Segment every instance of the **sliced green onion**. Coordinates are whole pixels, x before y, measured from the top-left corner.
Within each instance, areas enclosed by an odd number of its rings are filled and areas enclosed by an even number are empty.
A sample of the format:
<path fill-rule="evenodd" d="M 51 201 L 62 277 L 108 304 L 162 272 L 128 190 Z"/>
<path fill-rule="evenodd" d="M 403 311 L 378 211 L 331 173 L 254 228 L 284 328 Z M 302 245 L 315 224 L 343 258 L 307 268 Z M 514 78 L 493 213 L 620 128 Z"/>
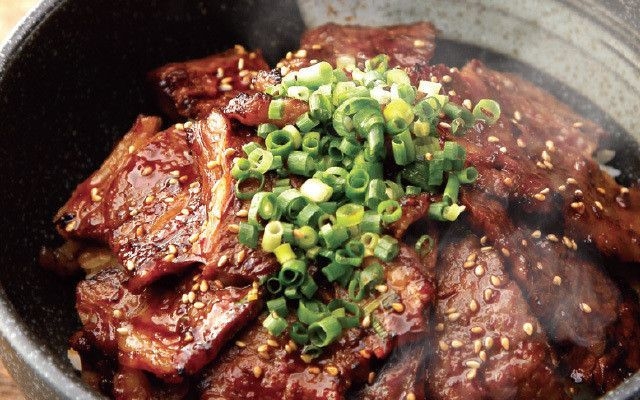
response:
<path fill-rule="evenodd" d="M 481 99 L 475 106 L 472 112 L 474 116 L 478 119 L 482 119 L 486 121 L 489 125 L 496 123 L 500 116 L 501 112 L 499 104 L 493 100 L 487 99 Z"/>
<path fill-rule="evenodd" d="M 334 109 L 330 99 L 328 96 L 317 92 L 314 92 L 309 99 L 309 114 L 312 119 L 323 122 L 330 120 L 332 117 L 333 111 Z"/>
<path fill-rule="evenodd" d="M 405 142 L 395 136 L 392 142 L 392 148 L 394 159 L 397 165 L 408 165 L 411 161 L 408 156 L 408 151 Z"/>
<path fill-rule="evenodd" d="M 457 173 L 457 176 L 461 184 L 468 184 L 472 183 L 476 181 L 479 175 L 477 169 L 473 167 L 469 167 Z"/>
<path fill-rule="evenodd" d="M 270 277 L 266 282 L 266 286 L 269 293 L 276 295 L 280 294 L 282 290 L 282 285 L 280 281 L 277 277 Z"/>
<path fill-rule="evenodd" d="M 385 184 L 386 188 L 385 192 L 388 198 L 397 200 L 404 196 L 404 194 L 405 194 L 403 189 L 400 185 L 395 182 L 386 179 Z"/>
<path fill-rule="evenodd" d="M 449 204 L 457 203 L 460 184 L 460 181 L 457 175 L 458 174 L 450 173 L 444 191 L 443 197 L 443 201 Z"/>
<path fill-rule="evenodd" d="M 455 221 L 461 213 L 465 210 L 465 206 L 461 206 L 455 203 L 451 205 L 444 208 L 442 216 L 447 221 Z"/>
<path fill-rule="evenodd" d="M 300 151 L 294 151 L 289 154 L 287 161 L 287 167 L 290 172 L 297 175 L 306 176 L 310 176 L 314 168 L 314 161 L 310 154 Z"/>
<path fill-rule="evenodd" d="M 298 214 L 309 202 L 306 197 L 301 194 L 297 189 L 286 189 L 277 196 L 276 201 L 279 209 L 284 210 L 287 216 L 290 220 L 294 220 Z"/>
<path fill-rule="evenodd" d="M 299 345 L 303 345 L 307 343 L 309 339 L 308 336 L 307 329 L 302 323 L 298 322 L 294 322 L 291 326 L 290 332 L 290 336 L 293 341 Z"/>
<path fill-rule="evenodd" d="M 318 203 L 325 202 L 329 200 L 333 194 L 333 188 L 325 183 L 319 179 L 313 178 L 307 180 L 300 186 L 300 192 L 303 196 L 312 201 Z"/>
<path fill-rule="evenodd" d="M 294 229 L 293 233 L 296 245 L 301 248 L 307 250 L 317 245 L 318 239 L 318 235 L 316 231 L 310 226 L 305 225 L 298 228 Z"/>
<path fill-rule="evenodd" d="M 258 216 L 265 220 L 272 218 L 276 212 L 276 198 L 274 194 L 269 192 L 259 192 L 254 195 L 251 201 L 248 212 L 248 221 L 253 222 L 258 222 Z"/>
<path fill-rule="evenodd" d="M 305 297 L 309 299 L 313 297 L 316 292 L 317 292 L 318 286 L 314 280 L 311 276 L 307 274 L 305 278 L 298 288 L 301 294 L 305 296 Z"/>
<path fill-rule="evenodd" d="M 394 83 L 399 84 L 405 84 L 410 85 L 410 78 L 404 70 L 397 68 L 386 71 L 386 81 L 389 86 Z"/>
<path fill-rule="evenodd" d="M 360 322 L 360 318 L 362 314 L 362 311 L 358 305 L 354 303 L 346 301 L 342 299 L 334 299 L 327 305 L 327 309 L 332 312 L 333 315 L 336 316 L 341 325 L 343 329 L 349 329 L 358 326 Z M 340 310 L 339 314 L 333 312 Z"/>
<path fill-rule="evenodd" d="M 238 238 L 239 242 L 246 246 L 254 249 L 257 247 L 259 239 L 259 229 L 257 225 L 251 223 L 241 222 L 239 226 Z"/>
<path fill-rule="evenodd" d="M 374 70 L 380 73 L 383 73 L 387 71 L 388 67 L 389 60 L 389 56 L 385 54 L 380 54 L 370 59 L 365 61 L 365 70 Z"/>
<path fill-rule="evenodd" d="M 360 145 L 356 142 L 345 136 L 340 142 L 338 149 L 342 152 L 344 156 L 352 158 L 358 154 L 360 150 Z"/>
<path fill-rule="evenodd" d="M 278 129 L 276 125 L 268 123 L 264 123 L 257 126 L 257 135 L 262 138 L 266 138 L 269 133 L 274 131 Z"/>
<path fill-rule="evenodd" d="M 259 172 L 263 174 L 265 173 L 272 167 L 274 155 L 270 152 L 258 147 L 252 150 L 248 156 L 252 168 Z"/>
<path fill-rule="evenodd" d="M 360 230 L 363 232 L 367 232 L 379 234 L 381 231 L 381 216 L 376 212 L 370 211 L 366 211 L 362 221 L 360 224 Z"/>
<path fill-rule="evenodd" d="M 304 86 L 290 86 L 287 88 L 286 95 L 288 97 L 295 98 L 300 100 L 307 101 L 308 100 L 311 93 L 310 89 L 308 87 Z"/>
<path fill-rule="evenodd" d="M 295 260 L 296 256 L 290 244 L 288 243 L 283 243 L 274 249 L 274 253 L 279 263 L 283 265 L 292 260 Z M 283 267 L 281 271 L 285 268 Z"/>
<path fill-rule="evenodd" d="M 403 143 L 404 156 L 405 164 L 397 164 L 400 165 L 405 165 L 416 160 L 416 154 L 415 145 L 410 133 L 407 129 L 395 135 L 393 139 L 393 143 Z M 395 150 L 394 152 L 394 159 L 395 157 Z"/>
<path fill-rule="evenodd" d="M 307 273 L 307 267 L 304 261 L 295 259 L 291 259 L 283 264 L 278 276 L 279 279 L 284 286 L 296 286 L 300 285 L 303 281 Z"/>
<path fill-rule="evenodd" d="M 356 202 L 360 202 L 364 201 L 365 194 L 369 184 L 370 178 L 368 173 L 363 169 L 359 168 L 355 168 L 350 171 L 346 181 L 345 193 L 347 197 L 351 200 Z"/>
<path fill-rule="evenodd" d="M 391 199 L 380 202 L 377 208 L 378 215 L 380 214 L 382 222 L 389 224 L 398 221 L 402 216 L 402 209 L 398 201 Z"/>
<path fill-rule="evenodd" d="M 352 257 L 360 257 L 360 258 L 364 257 L 365 253 L 365 247 L 364 245 L 360 240 L 356 239 L 352 239 L 345 245 L 345 249 L 348 255 Z"/>
<path fill-rule="evenodd" d="M 329 315 L 321 320 L 310 325 L 308 329 L 309 341 L 314 345 L 320 347 L 326 347 L 338 338 L 342 332 L 342 326 L 336 317 Z"/>
<path fill-rule="evenodd" d="M 253 170 L 249 170 L 246 175 L 243 176 L 238 179 L 235 186 L 235 194 L 238 199 L 243 200 L 250 199 L 263 188 L 265 179 L 263 174 Z M 252 183 L 258 183 L 258 185 L 252 184 Z"/>
<path fill-rule="evenodd" d="M 379 160 L 383 159 L 385 154 L 384 135 L 382 129 L 372 129 L 367 135 L 367 152 L 365 153 L 369 158 L 369 160 Z"/>
<path fill-rule="evenodd" d="M 369 183 L 367 191 L 365 195 L 364 202 L 367 207 L 371 209 L 376 209 L 379 203 L 387 198 L 386 191 L 386 186 L 383 180 L 379 179 L 372 179 Z"/>
<path fill-rule="evenodd" d="M 419 256 L 423 257 L 429 254 L 433 250 L 434 244 L 434 239 L 430 236 L 425 234 L 421 236 L 418 240 L 415 245 L 415 249 Z"/>
<path fill-rule="evenodd" d="M 272 99 L 269 105 L 268 110 L 268 118 L 271 120 L 278 120 L 282 118 L 284 114 L 284 101 L 281 99 Z"/>
<path fill-rule="evenodd" d="M 242 146 L 243 152 L 248 156 L 252 151 L 256 149 L 261 148 L 259 144 L 256 142 L 250 142 Z"/>
<path fill-rule="evenodd" d="M 342 226 L 329 224 L 324 224 L 326 225 L 321 226 L 319 234 L 321 241 L 326 248 L 331 249 L 336 249 L 345 242 L 349 238 L 349 234 L 346 228 Z"/>
<path fill-rule="evenodd" d="M 351 274 L 352 270 L 352 267 L 347 265 L 341 264 L 333 262 L 322 268 L 322 272 L 325 276 L 329 282 L 333 282 L 338 281 Z"/>
<path fill-rule="evenodd" d="M 358 225 L 362 220 L 364 216 L 365 209 L 362 205 L 352 203 L 348 203 L 340 207 L 336 210 L 336 220 L 338 225 L 345 227 L 350 227 Z"/>
<path fill-rule="evenodd" d="M 296 126 L 300 131 L 301 132 L 308 132 L 312 129 L 318 125 L 318 121 L 317 121 L 310 117 L 308 111 L 300 116 L 296 122 Z"/>
<path fill-rule="evenodd" d="M 233 178 L 238 179 L 242 177 L 246 176 L 251 168 L 251 164 L 248 159 L 242 158 L 238 158 L 235 162 L 232 168 L 231 174 Z"/>
<path fill-rule="evenodd" d="M 324 215 L 324 211 L 315 203 L 308 203 L 298 214 L 295 220 L 297 225 L 302 226 L 308 225 L 313 226 L 317 226 L 319 218 Z"/>
<path fill-rule="evenodd" d="M 379 235 L 375 233 L 370 232 L 366 232 L 361 235 L 360 240 L 365 247 L 365 251 L 364 256 L 369 256 L 373 255 L 374 250 L 378 243 L 379 239 Z"/>
<path fill-rule="evenodd" d="M 287 321 L 278 315 L 278 314 L 272 313 L 263 321 L 263 327 L 267 329 L 270 334 L 277 337 L 281 335 L 288 327 Z"/>
<path fill-rule="evenodd" d="M 265 144 L 268 150 L 274 155 L 286 157 L 294 148 L 293 138 L 291 133 L 283 129 L 270 132 L 267 136 L 265 140 Z"/>
<path fill-rule="evenodd" d="M 386 262 L 393 260 L 397 255 L 399 251 L 399 246 L 398 242 L 395 238 L 385 235 L 380 238 L 374 251 L 374 255 L 378 258 Z"/>
<path fill-rule="evenodd" d="M 405 187 L 405 194 L 409 196 L 410 195 L 417 195 L 421 193 L 422 191 L 421 187 L 409 185 Z"/>
<path fill-rule="evenodd" d="M 290 73 L 283 77 L 282 83 L 290 88 L 293 84 L 308 87 L 306 88 L 316 89 L 325 84 L 331 83 L 333 76 L 333 67 L 327 62 L 323 61 Z"/>
<path fill-rule="evenodd" d="M 343 265 L 347 265 L 357 267 L 362 263 L 363 258 L 355 256 L 350 255 L 345 249 L 340 249 L 335 252 L 335 262 Z"/>
<path fill-rule="evenodd" d="M 280 221 L 271 221 L 266 225 L 262 240 L 262 249 L 267 252 L 273 252 L 281 244 L 283 231 L 282 224 Z"/>
<path fill-rule="evenodd" d="M 320 149 L 320 133 L 316 132 L 309 132 L 304 135 L 302 142 L 302 150 L 310 155 L 314 157 L 318 156 Z"/>
<path fill-rule="evenodd" d="M 284 296 L 289 299 L 300 299 L 301 297 L 300 293 L 298 291 L 298 287 L 296 286 L 286 286 L 284 290 Z"/>
<path fill-rule="evenodd" d="M 414 116 L 413 110 L 411 106 L 405 101 L 401 99 L 393 99 L 390 103 L 386 105 L 383 111 L 383 114 L 386 121 L 393 121 L 397 119 L 403 119 L 407 125 L 413 122 Z"/>
<path fill-rule="evenodd" d="M 327 311 L 326 306 L 318 301 L 314 300 L 310 300 L 300 299 L 299 304 L 297 312 L 298 320 L 303 323 L 309 325 L 322 319 L 329 314 Z"/>
<path fill-rule="evenodd" d="M 286 318 L 288 314 L 288 310 L 286 300 L 284 297 L 279 297 L 274 299 L 267 301 L 266 305 L 268 310 L 271 312 L 275 312 L 279 317 Z"/>

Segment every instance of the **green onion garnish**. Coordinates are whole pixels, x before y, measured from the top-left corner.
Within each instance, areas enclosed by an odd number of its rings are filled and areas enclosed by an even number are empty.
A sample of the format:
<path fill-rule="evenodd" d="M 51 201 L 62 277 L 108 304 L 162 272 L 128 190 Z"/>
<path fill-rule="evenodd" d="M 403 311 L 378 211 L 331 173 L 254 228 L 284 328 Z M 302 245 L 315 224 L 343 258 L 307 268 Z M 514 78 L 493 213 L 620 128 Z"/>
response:
<path fill-rule="evenodd" d="M 463 135 L 479 120 L 492 125 L 500 118 L 500 106 L 493 100 L 481 99 L 472 110 L 450 102 L 439 83 L 421 81 L 417 87 L 412 86 L 408 73 L 401 69 L 389 69 L 389 56 L 379 55 L 365 62 L 363 70 L 356 66 L 354 57 L 341 55 L 338 69 L 324 61 L 286 74 L 280 83 L 267 88 L 264 92 L 271 97 L 267 117 L 275 122 L 284 118 L 285 98 L 294 98 L 308 103 L 309 111 L 299 116 L 294 125 L 260 124 L 256 131 L 265 143 L 252 142 L 243 146 L 244 157 L 236 158 L 230 174 L 236 180 L 235 191 L 238 199 L 250 199 L 247 221 L 240 223 L 238 237 L 241 244 L 273 253 L 281 266 L 280 271 L 262 282 L 271 298 L 267 303 L 269 314 L 264 322 L 265 328 L 275 337 L 286 331 L 301 348 L 304 361 L 317 357 L 325 347 L 339 338 L 343 331 L 360 325 L 360 318 L 371 313 L 372 304 L 381 304 L 383 297 L 372 288 L 384 281 L 384 270 L 381 263 L 365 261 L 369 256 L 390 263 L 399 253 L 399 241 L 385 233 L 387 227 L 402 218 L 401 198 L 426 192 L 442 194 L 442 201 L 430 204 L 429 217 L 439 221 L 454 221 L 465 209 L 457 203 L 461 185 L 472 183 L 478 178 L 478 170 L 466 164 L 466 151 L 455 142 L 441 139 L 441 122 L 447 122 L 452 135 Z M 319 299 L 316 278 L 342 285 L 352 302 L 339 298 L 326 305 Z M 434 245 L 430 237 L 422 236 L 415 245 L 420 255 L 428 254 Z M 385 173 L 382 165 L 396 164 L 398 170 Z M 290 309 L 297 319 L 290 323 L 286 319 Z M 384 331 L 379 322 L 372 320 L 372 328 Z M 264 188 L 267 174 L 269 184 Z"/>

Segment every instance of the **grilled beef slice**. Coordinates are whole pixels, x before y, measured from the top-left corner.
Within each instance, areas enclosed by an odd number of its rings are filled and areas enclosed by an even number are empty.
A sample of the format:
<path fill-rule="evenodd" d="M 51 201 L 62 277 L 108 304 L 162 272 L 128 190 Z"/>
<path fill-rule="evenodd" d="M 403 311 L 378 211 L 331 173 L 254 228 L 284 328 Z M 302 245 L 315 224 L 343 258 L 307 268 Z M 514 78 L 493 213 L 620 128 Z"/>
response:
<path fill-rule="evenodd" d="M 473 235 L 451 241 L 442 249 L 437 271 L 437 297 L 435 311 L 435 354 L 428 365 L 427 385 L 433 398 L 452 399 L 513 399 L 522 398 L 561 399 L 568 398 L 564 390 L 562 381 L 556 373 L 557 360 L 537 319 L 532 313 L 523 294 L 516 283 L 511 280 L 500 255 L 496 250 L 483 249 L 478 238 Z"/>

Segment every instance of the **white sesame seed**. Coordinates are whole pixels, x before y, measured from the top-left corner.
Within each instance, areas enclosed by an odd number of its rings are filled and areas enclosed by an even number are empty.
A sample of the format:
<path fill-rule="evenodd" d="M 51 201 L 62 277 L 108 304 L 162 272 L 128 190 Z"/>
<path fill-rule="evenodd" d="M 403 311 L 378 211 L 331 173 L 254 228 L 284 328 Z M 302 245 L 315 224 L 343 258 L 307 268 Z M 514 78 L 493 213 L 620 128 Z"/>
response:
<path fill-rule="evenodd" d="M 532 324 L 528 322 L 525 322 L 522 327 L 525 333 L 530 336 L 534 333 L 534 328 Z"/>
<path fill-rule="evenodd" d="M 592 308 L 586 303 L 580 303 L 580 307 L 582 311 L 586 313 L 590 313 L 592 312 Z"/>
<path fill-rule="evenodd" d="M 484 347 L 489 350 L 490 349 L 493 347 L 494 342 L 492 337 L 486 337 L 484 340 Z"/>
<path fill-rule="evenodd" d="M 465 365 L 470 368 L 475 369 L 481 368 L 479 367 L 481 366 L 480 362 L 473 360 L 470 360 L 466 361 Z"/>

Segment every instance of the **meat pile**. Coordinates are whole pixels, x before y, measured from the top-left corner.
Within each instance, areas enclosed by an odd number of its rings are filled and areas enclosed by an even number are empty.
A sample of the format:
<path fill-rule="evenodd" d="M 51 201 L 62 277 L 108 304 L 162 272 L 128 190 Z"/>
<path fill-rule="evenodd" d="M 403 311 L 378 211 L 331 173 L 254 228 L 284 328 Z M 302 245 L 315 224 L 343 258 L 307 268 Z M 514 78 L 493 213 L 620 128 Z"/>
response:
<path fill-rule="evenodd" d="M 377 28 L 327 25 L 306 32 L 298 50 L 290 53 L 271 71 L 259 52 L 238 47 L 203 59 L 167 65 L 149 73 L 149 82 L 165 115 L 176 123 L 163 130 L 158 117 L 140 116 L 100 168 L 78 187 L 54 219 L 60 233 L 67 240 L 107 247 L 114 256 L 77 285 L 77 309 L 83 327 L 72 337 L 71 346 L 82 357 L 82 378 L 107 395 L 119 399 L 284 399 L 510 399 L 521 398 L 566 399 L 581 393 L 604 393 L 640 368 L 640 307 L 635 292 L 615 278 L 617 272 L 640 262 L 640 190 L 619 186 L 591 157 L 607 133 L 540 89 L 514 75 L 493 71 L 475 59 L 460 69 L 428 64 L 435 48 L 435 29 L 428 23 Z M 279 269 L 273 255 L 241 245 L 237 239 L 238 224 L 247 218 L 248 201 L 235 198 L 231 169 L 244 144 L 260 140 L 254 127 L 267 121 L 283 126 L 307 111 L 307 103 L 288 98 L 282 120 L 268 121 L 270 97 L 260 91 L 289 72 L 324 60 L 334 64 L 342 55 L 353 55 L 358 63 L 384 52 L 390 56 L 390 66 L 406 69 L 416 86 L 421 79 L 441 83 L 452 102 L 468 108 L 484 97 L 499 102 L 503 113 L 495 125 L 479 123 L 464 136 L 452 136 L 446 123 L 438 126 L 440 138 L 457 141 L 467 151 L 467 161 L 481 173 L 477 183 L 460 189 L 466 211 L 461 219 L 447 226 L 426 219 L 431 197 L 425 194 L 403 198 L 403 219 L 391 226 L 391 233 L 409 243 L 408 229 L 426 229 L 436 243 L 428 256 L 418 256 L 411 245 L 402 245 L 399 257 L 383 265 L 385 282 L 370 300 L 382 303 L 372 314 L 387 333 L 383 335 L 367 324 L 350 329 L 319 358 L 306 362 L 287 334 L 272 338 L 263 327 L 265 294 L 259 282 Z M 325 298 L 345 297 L 344 289 L 327 285 L 320 290 Z M 405 306 L 401 313 L 383 305 L 391 295 Z"/>

